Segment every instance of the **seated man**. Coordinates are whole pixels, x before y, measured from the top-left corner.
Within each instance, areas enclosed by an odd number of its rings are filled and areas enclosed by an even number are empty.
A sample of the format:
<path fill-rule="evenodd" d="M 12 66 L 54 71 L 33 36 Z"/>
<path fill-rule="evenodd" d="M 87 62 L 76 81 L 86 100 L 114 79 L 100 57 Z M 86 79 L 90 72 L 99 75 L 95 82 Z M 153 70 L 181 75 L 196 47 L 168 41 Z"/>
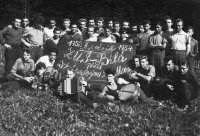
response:
<path fill-rule="evenodd" d="M 115 74 L 115 70 L 111 68 L 106 68 L 105 71 L 108 83 L 104 88 L 99 96 L 101 97 L 105 97 L 109 99 L 112 99 L 119 100 L 122 102 L 130 102 L 138 99 L 138 98 L 144 102 L 152 106 L 160 106 L 163 104 L 159 102 L 147 97 L 143 91 L 138 84 L 130 83 L 133 82 L 129 79 L 129 75 L 125 73 L 126 74 L 119 75 L 116 79 L 118 81 L 115 81 Z"/>
<path fill-rule="evenodd" d="M 130 76 L 130 80 L 131 79 L 135 81 L 140 83 L 141 87 L 141 88 L 145 93 L 148 97 L 153 96 L 153 92 L 151 92 L 150 88 L 150 84 L 153 79 L 154 79 L 155 75 L 155 70 L 154 66 L 150 65 L 149 66 L 148 57 L 146 56 L 140 56 L 140 59 L 141 67 L 138 67 L 135 71 L 134 70 Z"/>
<path fill-rule="evenodd" d="M 28 49 L 24 49 L 23 52 L 23 57 L 18 59 L 17 59 L 10 72 L 11 73 L 7 75 L 7 81 L 12 81 L 16 80 L 20 82 L 22 86 L 26 87 L 30 87 L 29 86 L 33 79 L 34 78 L 30 76 L 30 71 L 34 71 L 35 67 L 34 65 L 34 61 L 31 58 L 30 54 L 30 50 Z"/>
<path fill-rule="evenodd" d="M 191 105 L 191 100 L 193 100 L 199 96 L 200 86 L 199 80 L 194 72 L 190 71 L 186 60 L 181 60 L 179 66 L 179 74 L 178 74 L 176 83 L 174 83 L 174 89 L 176 93 L 175 101 L 178 107 L 182 109 L 186 109 L 187 107 Z"/>
<path fill-rule="evenodd" d="M 69 99 L 75 102 L 83 103 L 90 106 L 90 107 L 97 108 L 97 106 L 98 104 L 94 102 L 94 94 L 88 86 L 86 81 L 80 78 L 75 77 L 74 69 L 70 67 L 67 67 L 65 70 L 65 78 L 62 78 L 60 85 L 61 86 L 58 86 L 57 90 L 60 94 L 61 96 L 65 96 Z"/>
<path fill-rule="evenodd" d="M 51 84 L 52 86 L 55 82 L 55 81 L 60 79 L 58 73 L 58 71 L 54 69 L 51 68 L 51 70 L 48 69 L 44 63 L 40 62 L 36 65 L 36 67 L 35 71 L 31 73 L 31 76 L 34 78 L 32 82 L 32 86 L 31 87 L 36 90 L 37 88 L 37 90 L 41 90 L 48 89 L 49 86 L 51 89 Z"/>
<path fill-rule="evenodd" d="M 49 55 L 46 55 L 39 58 L 35 65 L 36 65 L 40 62 L 44 63 L 46 66 L 47 67 L 53 67 L 57 56 L 58 54 L 58 50 L 55 48 L 51 48 L 49 51 Z"/>

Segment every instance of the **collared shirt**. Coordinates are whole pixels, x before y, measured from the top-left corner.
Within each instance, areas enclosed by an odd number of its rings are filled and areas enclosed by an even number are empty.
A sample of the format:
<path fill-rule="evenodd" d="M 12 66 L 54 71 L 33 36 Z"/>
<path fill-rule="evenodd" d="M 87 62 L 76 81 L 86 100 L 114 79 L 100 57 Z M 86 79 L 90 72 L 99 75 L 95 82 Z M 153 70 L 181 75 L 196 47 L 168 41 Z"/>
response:
<path fill-rule="evenodd" d="M 97 41 L 101 42 L 114 43 L 116 43 L 116 39 L 115 36 L 111 35 L 107 37 L 99 37 L 99 40 Z"/>
<path fill-rule="evenodd" d="M 182 30 L 182 31 L 178 33 L 176 32 L 173 33 L 169 38 L 169 42 L 171 45 L 171 49 L 174 50 L 185 50 L 187 49 L 187 45 L 191 43 L 191 39 L 189 35 Z"/>
<path fill-rule="evenodd" d="M 44 30 L 45 36 L 45 40 L 48 39 L 52 38 L 54 35 L 53 30 L 54 32 L 55 27 L 51 29 L 47 27 L 45 27 Z"/>
<path fill-rule="evenodd" d="M 43 45 L 44 43 L 44 32 L 41 31 L 37 29 L 32 28 L 28 28 L 27 30 L 26 28 L 22 37 L 25 41 L 33 45 L 34 46 L 38 46 L 36 47 Z"/>
<path fill-rule="evenodd" d="M 152 34 L 155 32 L 150 30 L 148 32 L 144 32 L 139 38 L 139 42 L 140 50 L 147 50 L 148 42 L 151 35 Z"/>
<path fill-rule="evenodd" d="M 84 41 L 97 42 L 98 38 L 96 35 L 92 35 L 91 37 L 86 37 L 84 40 Z"/>
<path fill-rule="evenodd" d="M 35 65 L 36 65 L 40 62 L 44 63 L 46 66 L 47 67 L 53 67 L 55 62 L 55 60 L 51 62 L 49 59 L 49 56 L 47 55 L 40 57 L 36 63 Z"/>
<path fill-rule="evenodd" d="M 167 42 L 165 34 L 162 32 L 160 33 L 155 33 L 150 36 L 149 43 L 149 44 L 153 45 L 151 44 L 156 45 L 162 44 Z"/>
<path fill-rule="evenodd" d="M 191 46 L 190 51 L 190 55 L 193 56 L 194 56 L 194 55 L 199 53 L 198 48 L 198 41 L 192 38 L 191 39 L 191 44 L 190 48 Z"/>
<path fill-rule="evenodd" d="M 35 67 L 34 65 L 34 61 L 31 59 L 29 59 L 26 63 L 22 58 L 18 58 L 20 59 L 17 59 L 10 72 L 11 73 L 16 73 L 22 76 L 27 76 L 28 75 L 30 71 L 34 71 Z"/>

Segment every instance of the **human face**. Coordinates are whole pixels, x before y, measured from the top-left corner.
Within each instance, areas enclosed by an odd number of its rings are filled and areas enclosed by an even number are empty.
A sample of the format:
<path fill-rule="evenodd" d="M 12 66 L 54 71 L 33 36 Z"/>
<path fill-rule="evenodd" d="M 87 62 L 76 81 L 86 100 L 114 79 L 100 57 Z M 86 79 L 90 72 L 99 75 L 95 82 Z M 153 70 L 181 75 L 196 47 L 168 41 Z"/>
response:
<path fill-rule="evenodd" d="M 176 28 L 179 33 L 181 31 L 183 27 L 183 23 L 181 21 L 176 23 Z"/>
<path fill-rule="evenodd" d="M 82 29 L 86 27 L 86 22 L 80 22 L 80 28 Z"/>
<path fill-rule="evenodd" d="M 133 62 L 135 66 L 135 67 L 139 67 L 140 66 L 139 59 L 140 58 L 134 58 L 134 62 Z"/>
<path fill-rule="evenodd" d="M 77 25 L 72 25 L 71 28 L 72 35 L 73 34 L 77 31 Z"/>
<path fill-rule="evenodd" d="M 149 25 L 151 24 L 145 24 L 144 27 L 145 32 L 148 32 L 149 31 L 151 26 Z"/>
<path fill-rule="evenodd" d="M 49 26 L 51 29 L 55 27 L 56 23 L 55 20 L 50 20 L 49 25 Z"/>
<path fill-rule="evenodd" d="M 95 26 L 95 21 L 93 20 L 89 20 L 88 23 L 89 26 Z"/>
<path fill-rule="evenodd" d="M 24 52 L 23 55 L 24 60 L 27 61 L 31 58 L 31 55 L 26 52 Z"/>
<path fill-rule="evenodd" d="M 54 61 L 56 58 L 56 53 L 55 52 L 51 52 L 49 56 L 49 60 L 52 61 Z"/>
<path fill-rule="evenodd" d="M 24 27 L 24 28 L 28 26 L 29 25 L 29 21 L 28 18 L 24 18 L 22 21 L 22 27 Z"/>
<path fill-rule="evenodd" d="M 173 24 L 171 19 L 166 19 L 166 24 L 167 28 L 171 28 L 171 27 Z"/>
<path fill-rule="evenodd" d="M 75 75 L 76 74 L 72 71 L 66 71 L 66 78 L 72 79 Z"/>
<path fill-rule="evenodd" d="M 157 33 L 160 33 L 162 30 L 162 26 L 158 25 L 156 25 L 156 29 Z"/>
<path fill-rule="evenodd" d="M 190 29 L 186 32 L 188 33 L 191 38 L 194 33 L 192 29 Z"/>
<path fill-rule="evenodd" d="M 180 66 L 181 74 L 183 75 L 187 73 L 188 69 L 189 68 L 185 65 L 181 65 L 183 66 Z"/>
<path fill-rule="evenodd" d="M 87 32 L 89 37 L 91 37 L 94 33 L 94 29 L 92 28 L 88 28 L 88 32 Z"/>
<path fill-rule="evenodd" d="M 21 24 L 21 19 L 15 19 L 15 22 L 14 20 L 13 24 L 15 28 L 20 28 Z"/>
<path fill-rule="evenodd" d="M 102 21 L 98 21 L 97 23 L 97 27 L 100 28 L 103 26 L 103 22 Z"/>
<path fill-rule="evenodd" d="M 113 74 L 110 74 L 106 75 L 106 78 L 108 82 L 109 83 L 113 82 L 115 77 Z"/>
<path fill-rule="evenodd" d="M 145 59 L 140 60 L 141 62 L 141 67 L 144 68 L 148 65 L 148 61 Z"/>
<path fill-rule="evenodd" d="M 37 74 L 38 76 L 42 76 L 46 70 L 46 68 L 45 70 L 42 66 L 42 68 L 37 70 Z"/>
<path fill-rule="evenodd" d="M 109 21 L 108 23 L 108 27 L 113 27 L 113 21 Z"/>
<path fill-rule="evenodd" d="M 144 28 L 143 25 L 141 25 L 140 24 L 139 29 L 142 34 L 144 32 Z"/>
<path fill-rule="evenodd" d="M 132 26 L 132 32 L 137 32 L 137 26 Z"/>
<path fill-rule="evenodd" d="M 106 37 L 109 37 L 111 35 L 111 31 L 108 29 L 106 29 L 105 32 Z"/>
<path fill-rule="evenodd" d="M 119 32 L 120 29 L 120 25 L 118 24 L 114 24 L 114 32 Z"/>
<path fill-rule="evenodd" d="M 70 22 L 69 21 L 65 21 L 63 22 L 63 26 L 65 29 L 69 28 L 70 24 Z"/>
<path fill-rule="evenodd" d="M 173 64 L 172 60 L 167 61 L 169 62 L 165 62 L 165 66 L 167 69 L 167 71 L 171 71 L 173 69 L 174 63 Z"/>
<path fill-rule="evenodd" d="M 129 28 L 129 23 L 127 22 L 123 22 L 123 23 L 122 27 L 125 28 Z"/>
<path fill-rule="evenodd" d="M 61 31 L 55 31 L 54 34 L 54 38 L 57 39 L 60 37 L 61 33 Z"/>

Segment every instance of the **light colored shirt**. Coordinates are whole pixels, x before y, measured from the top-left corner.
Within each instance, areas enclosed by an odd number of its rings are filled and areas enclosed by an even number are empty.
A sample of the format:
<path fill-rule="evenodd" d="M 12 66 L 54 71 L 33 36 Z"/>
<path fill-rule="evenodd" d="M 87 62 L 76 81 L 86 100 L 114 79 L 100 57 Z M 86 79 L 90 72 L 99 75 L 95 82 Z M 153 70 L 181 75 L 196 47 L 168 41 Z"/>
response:
<path fill-rule="evenodd" d="M 162 32 L 160 33 L 155 33 L 151 35 L 149 40 L 149 44 L 153 45 L 157 45 L 158 46 L 159 45 L 167 42 L 165 34 Z"/>
<path fill-rule="evenodd" d="M 34 61 L 31 59 L 30 59 L 26 62 L 21 58 L 20 58 L 16 60 L 15 63 L 12 68 L 10 72 L 11 73 L 16 73 L 22 76 L 26 76 L 30 71 L 34 71 L 35 67 L 34 65 Z"/>
<path fill-rule="evenodd" d="M 47 27 L 45 27 L 44 30 L 45 35 L 45 39 L 49 39 L 53 37 L 54 35 L 53 30 L 54 32 L 55 27 L 51 29 Z"/>
<path fill-rule="evenodd" d="M 97 41 L 101 42 L 114 43 L 116 43 L 116 39 L 115 36 L 111 35 L 107 37 L 99 37 L 99 40 Z"/>
<path fill-rule="evenodd" d="M 85 39 L 84 41 L 97 42 L 98 38 L 96 35 L 92 35 L 91 37 Z"/>
<path fill-rule="evenodd" d="M 49 56 L 47 55 L 40 57 L 36 63 L 35 65 L 36 65 L 40 62 L 44 63 L 46 66 L 47 67 L 53 67 L 53 66 L 55 62 L 55 60 L 51 62 L 49 59 Z"/>
<path fill-rule="evenodd" d="M 152 34 L 155 32 L 150 30 L 149 31 L 142 34 L 139 38 L 139 42 L 140 50 L 147 50 L 148 42 L 151 35 Z"/>
<path fill-rule="evenodd" d="M 35 29 L 31 27 L 30 26 L 27 30 L 26 28 L 22 37 L 25 41 L 33 45 L 34 46 L 38 46 L 36 47 L 43 45 L 44 43 L 44 32 L 41 31 L 37 29 Z"/>
<path fill-rule="evenodd" d="M 174 32 L 169 38 L 169 42 L 171 46 L 171 48 L 169 49 L 176 50 L 185 50 L 187 49 L 187 45 L 191 43 L 191 39 L 189 35 L 183 31 L 182 31 L 178 33 L 176 32 Z"/>

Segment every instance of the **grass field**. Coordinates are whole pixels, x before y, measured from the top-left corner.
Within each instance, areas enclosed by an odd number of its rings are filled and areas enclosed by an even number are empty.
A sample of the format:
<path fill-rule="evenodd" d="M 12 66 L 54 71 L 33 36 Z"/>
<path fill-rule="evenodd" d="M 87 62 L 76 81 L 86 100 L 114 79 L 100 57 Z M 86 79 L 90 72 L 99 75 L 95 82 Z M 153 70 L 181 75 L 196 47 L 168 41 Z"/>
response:
<path fill-rule="evenodd" d="M 1 124 L 0 127 L 0 136 L 68 136 L 72 135 L 83 136 L 133 136 L 194 136 L 200 136 L 200 100 L 195 100 L 191 109 L 184 112 L 179 112 L 173 104 L 163 108 L 151 107 L 143 103 L 133 102 L 128 105 L 123 105 L 119 104 L 119 106 L 109 107 L 107 105 L 108 100 L 102 99 L 98 99 L 100 106 L 96 109 L 92 109 L 88 107 L 74 103 L 69 103 L 65 100 L 60 100 L 49 92 L 40 92 L 24 89 L 13 90 L 0 91 L 0 104 L 1 108 L 0 119 Z"/>

